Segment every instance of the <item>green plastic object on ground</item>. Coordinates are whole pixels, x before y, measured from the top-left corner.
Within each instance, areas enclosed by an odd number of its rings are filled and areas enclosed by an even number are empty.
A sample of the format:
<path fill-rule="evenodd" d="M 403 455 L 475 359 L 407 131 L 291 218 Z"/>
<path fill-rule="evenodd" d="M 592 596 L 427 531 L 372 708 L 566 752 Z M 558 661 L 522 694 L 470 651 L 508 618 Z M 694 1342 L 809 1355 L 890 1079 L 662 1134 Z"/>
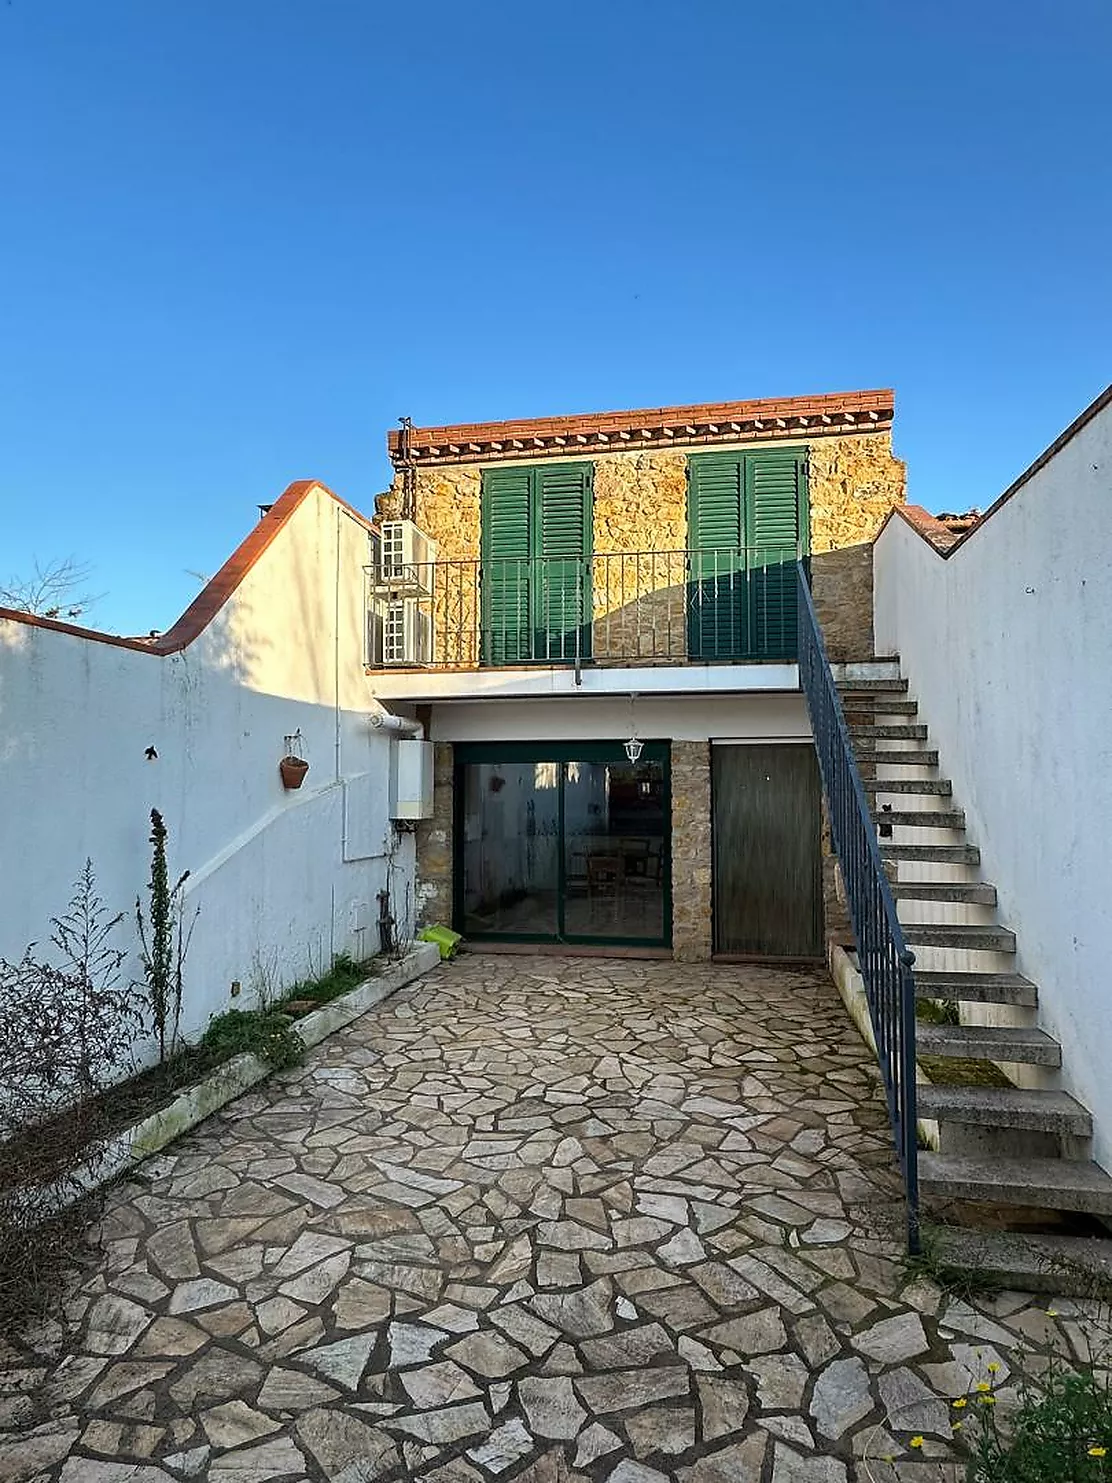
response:
<path fill-rule="evenodd" d="M 424 929 L 419 935 L 419 940 L 434 943 L 439 947 L 441 960 L 446 960 L 453 956 L 459 943 L 462 939 L 460 934 L 443 925 L 433 925 Z"/>

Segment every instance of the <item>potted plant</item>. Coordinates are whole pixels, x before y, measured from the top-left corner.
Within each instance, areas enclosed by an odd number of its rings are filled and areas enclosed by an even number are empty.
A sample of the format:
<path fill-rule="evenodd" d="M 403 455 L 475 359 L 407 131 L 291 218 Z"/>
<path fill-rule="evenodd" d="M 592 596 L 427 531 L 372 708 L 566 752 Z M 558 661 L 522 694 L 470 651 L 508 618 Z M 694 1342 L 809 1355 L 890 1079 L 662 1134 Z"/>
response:
<path fill-rule="evenodd" d="M 296 733 L 285 736 L 285 754 L 279 762 L 279 769 L 283 787 L 287 790 L 299 789 L 310 766 L 302 754 L 302 738 L 299 728 Z"/>

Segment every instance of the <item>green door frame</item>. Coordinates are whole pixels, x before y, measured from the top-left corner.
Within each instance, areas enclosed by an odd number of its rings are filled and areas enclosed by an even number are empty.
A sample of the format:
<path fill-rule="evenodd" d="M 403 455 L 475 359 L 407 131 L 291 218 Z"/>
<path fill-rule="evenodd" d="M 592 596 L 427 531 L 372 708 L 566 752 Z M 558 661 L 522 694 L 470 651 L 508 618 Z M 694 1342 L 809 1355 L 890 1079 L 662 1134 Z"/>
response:
<path fill-rule="evenodd" d="M 630 766 L 623 743 L 616 741 L 584 742 L 515 742 L 459 743 L 454 744 L 453 794 L 453 929 L 464 935 L 464 769 L 471 764 L 550 762 L 559 763 L 557 879 L 557 934 L 487 933 L 475 935 L 474 940 L 638 947 L 672 947 L 671 791 L 670 744 L 665 741 L 644 741 L 640 761 L 663 763 L 662 805 L 665 828 L 662 844 L 662 909 L 664 933 L 658 938 L 620 938 L 566 933 L 563 929 L 566 892 L 565 809 L 565 764 L 572 761 Z"/>

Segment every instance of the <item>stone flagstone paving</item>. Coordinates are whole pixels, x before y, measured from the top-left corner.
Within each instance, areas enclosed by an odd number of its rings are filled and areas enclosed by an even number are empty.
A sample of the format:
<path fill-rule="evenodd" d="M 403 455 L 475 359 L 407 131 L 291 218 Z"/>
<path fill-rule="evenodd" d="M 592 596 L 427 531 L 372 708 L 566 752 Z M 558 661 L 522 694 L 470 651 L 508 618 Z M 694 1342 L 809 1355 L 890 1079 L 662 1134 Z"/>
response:
<path fill-rule="evenodd" d="M 1084 1342 L 1078 1304 L 1057 1303 L 1058 1317 L 1021 1293 L 965 1304 L 906 1272 L 899 1255 L 900 1194 L 872 1065 L 824 973 L 640 961 L 471 955 L 410 986 L 187 1137 L 117 1190 L 109 1204 L 100 1269 L 72 1293 L 69 1335 L 47 1325 L 0 1348 L 0 1479 L 54 1483 L 284 1483 L 427 1479 L 435 1483 L 747 1483 L 935 1483 L 964 1476 L 951 1448 L 952 1401 L 989 1376 L 1006 1401 L 1013 1349 L 1069 1354 Z"/>

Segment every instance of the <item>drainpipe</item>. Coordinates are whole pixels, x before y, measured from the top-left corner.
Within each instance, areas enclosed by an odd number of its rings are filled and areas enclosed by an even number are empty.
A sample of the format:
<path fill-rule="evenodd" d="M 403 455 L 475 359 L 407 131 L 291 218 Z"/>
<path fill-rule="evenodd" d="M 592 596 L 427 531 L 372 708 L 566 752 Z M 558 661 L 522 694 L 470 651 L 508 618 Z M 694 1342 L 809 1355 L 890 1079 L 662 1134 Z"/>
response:
<path fill-rule="evenodd" d="M 383 709 L 369 715 L 369 724 L 373 729 L 385 731 L 394 735 L 401 735 L 421 739 L 424 735 L 424 728 L 421 722 L 391 713 Z"/>

